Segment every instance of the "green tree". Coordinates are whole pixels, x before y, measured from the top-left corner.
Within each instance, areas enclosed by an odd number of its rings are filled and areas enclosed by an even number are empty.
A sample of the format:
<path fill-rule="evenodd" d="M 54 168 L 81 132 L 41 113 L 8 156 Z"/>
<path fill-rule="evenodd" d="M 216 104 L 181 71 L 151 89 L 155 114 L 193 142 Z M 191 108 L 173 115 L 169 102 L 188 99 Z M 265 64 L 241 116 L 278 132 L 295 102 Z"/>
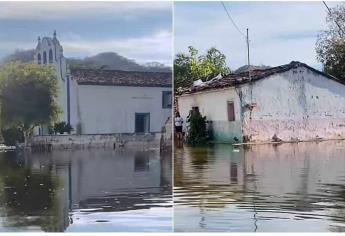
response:
<path fill-rule="evenodd" d="M 326 19 L 328 25 L 328 29 L 322 32 L 318 35 L 318 39 L 316 44 L 316 48 L 317 58 L 324 66 L 324 71 L 342 80 L 345 80 L 345 4 L 343 3 L 331 9 Z"/>
<path fill-rule="evenodd" d="M 0 67 L 0 94 L 1 112 L 0 116 L 2 128 L 17 128 L 23 131 L 25 139 L 25 143 L 27 143 L 28 139 L 32 134 L 33 130 L 36 126 L 50 124 L 58 119 L 58 116 L 61 111 L 56 101 L 58 97 L 58 84 L 56 74 L 54 68 L 46 65 L 24 64 L 17 62 L 11 62 Z"/>
<path fill-rule="evenodd" d="M 230 73 L 230 69 L 226 66 L 226 56 L 217 49 L 213 47 L 209 49 L 205 55 L 199 55 L 198 50 L 191 46 L 188 46 L 188 54 L 180 53 L 176 55 L 174 62 L 174 84 L 175 88 L 184 87 L 188 87 L 192 85 L 193 81 L 200 79 L 206 81 L 210 78 L 219 74 L 226 74 Z"/>

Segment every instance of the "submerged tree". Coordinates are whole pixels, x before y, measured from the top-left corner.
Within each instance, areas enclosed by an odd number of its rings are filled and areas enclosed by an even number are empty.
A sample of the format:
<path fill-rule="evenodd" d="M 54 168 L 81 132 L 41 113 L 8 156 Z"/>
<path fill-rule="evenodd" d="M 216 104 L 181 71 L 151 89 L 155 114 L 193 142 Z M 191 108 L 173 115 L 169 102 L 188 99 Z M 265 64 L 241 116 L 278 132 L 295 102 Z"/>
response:
<path fill-rule="evenodd" d="M 345 4 L 343 3 L 333 8 L 331 8 L 326 19 L 328 26 L 328 30 L 322 32 L 318 35 L 318 39 L 316 45 L 317 58 L 324 66 L 324 71 L 342 80 L 345 80 Z"/>
<path fill-rule="evenodd" d="M 36 126 L 49 124 L 56 120 L 60 112 L 60 109 L 57 103 L 58 93 L 58 85 L 55 71 L 53 67 L 44 65 L 28 64 L 24 64 L 16 62 L 11 62 L 0 67 L 0 91 L 1 113 L 0 115 L 2 128 L 17 128 L 23 131 L 26 142 Z"/>
<path fill-rule="evenodd" d="M 221 73 L 222 74 L 226 74 L 230 72 L 230 70 L 226 64 L 226 56 L 217 49 L 213 47 L 209 49 L 205 55 L 198 55 L 198 50 L 191 46 L 188 47 L 189 54 L 178 53 L 174 61 L 174 84 L 175 88 L 183 87 L 187 87 L 192 85 L 193 81 L 200 79 L 206 80 Z"/>
<path fill-rule="evenodd" d="M 207 136 L 207 132 L 206 117 L 201 115 L 199 111 L 191 111 L 188 120 L 187 118 L 187 122 L 189 126 L 186 138 L 186 143 L 194 146 L 196 145 L 205 144 L 206 143 L 208 138 Z"/>

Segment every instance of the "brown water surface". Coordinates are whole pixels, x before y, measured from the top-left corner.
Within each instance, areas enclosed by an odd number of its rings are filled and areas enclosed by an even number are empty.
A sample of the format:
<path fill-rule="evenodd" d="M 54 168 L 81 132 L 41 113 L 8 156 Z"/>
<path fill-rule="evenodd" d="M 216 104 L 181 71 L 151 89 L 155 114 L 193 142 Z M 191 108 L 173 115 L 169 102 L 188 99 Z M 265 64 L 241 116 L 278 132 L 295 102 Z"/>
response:
<path fill-rule="evenodd" d="M 12 152 L 6 152 L 0 153 L 0 231 L 66 231 L 70 232 L 109 231 L 172 231 L 172 210 L 171 169 L 172 161 L 170 155 L 161 156 L 158 151 L 114 150 L 92 149 L 94 150 L 62 151 L 55 151 L 51 153 L 30 153 L 24 154 Z"/>
<path fill-rule="evenodd" d="M 259 145 L 247 147 L 234 148 L 230 145 L 216 145 L 196 148 L 186 147 L 175 149 L 174 166 L 174 231 L 200 231 L 261 232 L 274 231 L 278 232 L 315 231 L 345 231 L 345 142 L 332 142 L 267 145 Z"/>

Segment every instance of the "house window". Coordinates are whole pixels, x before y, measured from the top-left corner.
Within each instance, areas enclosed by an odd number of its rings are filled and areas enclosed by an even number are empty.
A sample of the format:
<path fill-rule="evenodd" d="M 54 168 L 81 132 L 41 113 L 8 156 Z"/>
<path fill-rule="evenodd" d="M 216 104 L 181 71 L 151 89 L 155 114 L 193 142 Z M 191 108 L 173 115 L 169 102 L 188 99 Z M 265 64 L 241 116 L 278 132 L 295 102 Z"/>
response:
<path fill-rule="evenodd" d="M 149 171 L 150 163 L 150 154 L 146 152 L 136 152 L 134 156 L 134 171 L 136 172 L 140 172 Z"/>
<path fill-rule="evenodd" d="M 235 121 L 235 116 L 234 103 L 232 102 L 228 102 L 227 105 L 228 121 Z"/>
<path fill-rule="evenodd" d="M 51 48 L 49 51 L 49 63 L 53 63 L 53 53 Z"/>
<path fill-rule="evenodd" d="M 41 54 L 39 53 L 37 58 L 38 62 L 38 64 L 41 64 Z"/>
<path fill-rule="evenodd" d="M 47 64 L 47 56 L 45 50 L 43 53 L 43 64 Z"/>
<path fill-rule="evenodd" d="M 172 108 L 172 92 L 170 91 L 163 91 L 162 94 L 162 108 Z"/>
<path fill-rule="evenodd" d="M 135 133 L 149 133 L 150 131 L 150 113 L 135 113 Z"/>

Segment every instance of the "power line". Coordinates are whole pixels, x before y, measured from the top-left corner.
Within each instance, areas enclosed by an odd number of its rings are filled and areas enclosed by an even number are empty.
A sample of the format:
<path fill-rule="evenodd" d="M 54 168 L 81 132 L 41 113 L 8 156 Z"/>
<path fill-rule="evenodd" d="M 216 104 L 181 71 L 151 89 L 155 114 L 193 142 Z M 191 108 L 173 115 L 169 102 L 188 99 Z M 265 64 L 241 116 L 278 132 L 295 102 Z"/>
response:
<path fill-rule="evenodd" d="M 248 73 L 249 81 L 251 81 L 250 64 L 250 54 L 249 37 L 249 30 L 247 27 L 246 31 L 246 35 L 241 31 L 229 13 L 224 3 L 224 2 L 221 1 L 221 3 L 228 17 L 232 23 L 233 25 L 242 36 L 246 39 L 247 49 L 247 55 Z M 252 94 L 252 89 L 251 92 Z"/>
<path fill-rule="evenodd" d="M 334 21 L 338 27 L 339 29 L 342 33 L 344 36 L 345 32 L 344 31 L 336 20 L 335 18 Z M 323 3 L 327 9 L 330 15 L 332 14 L 331 10 L 330 9 L 324 0 Z"/>
<path fill-rule="evenodd" d="M 224 3 L 224 2 L 221 1 L 221 3 L 228 17 L 234 26 L 240 34 L 244 37 L 246 37 L 246 36 L 239 28 L 229 13 Z"/>
<path fill-rule="evenodd" d="M 326 4 L 324 0 L 323 3 L 329 12 L 330 14 L 331 12 L 331 11 L 327 4 Z"/>

